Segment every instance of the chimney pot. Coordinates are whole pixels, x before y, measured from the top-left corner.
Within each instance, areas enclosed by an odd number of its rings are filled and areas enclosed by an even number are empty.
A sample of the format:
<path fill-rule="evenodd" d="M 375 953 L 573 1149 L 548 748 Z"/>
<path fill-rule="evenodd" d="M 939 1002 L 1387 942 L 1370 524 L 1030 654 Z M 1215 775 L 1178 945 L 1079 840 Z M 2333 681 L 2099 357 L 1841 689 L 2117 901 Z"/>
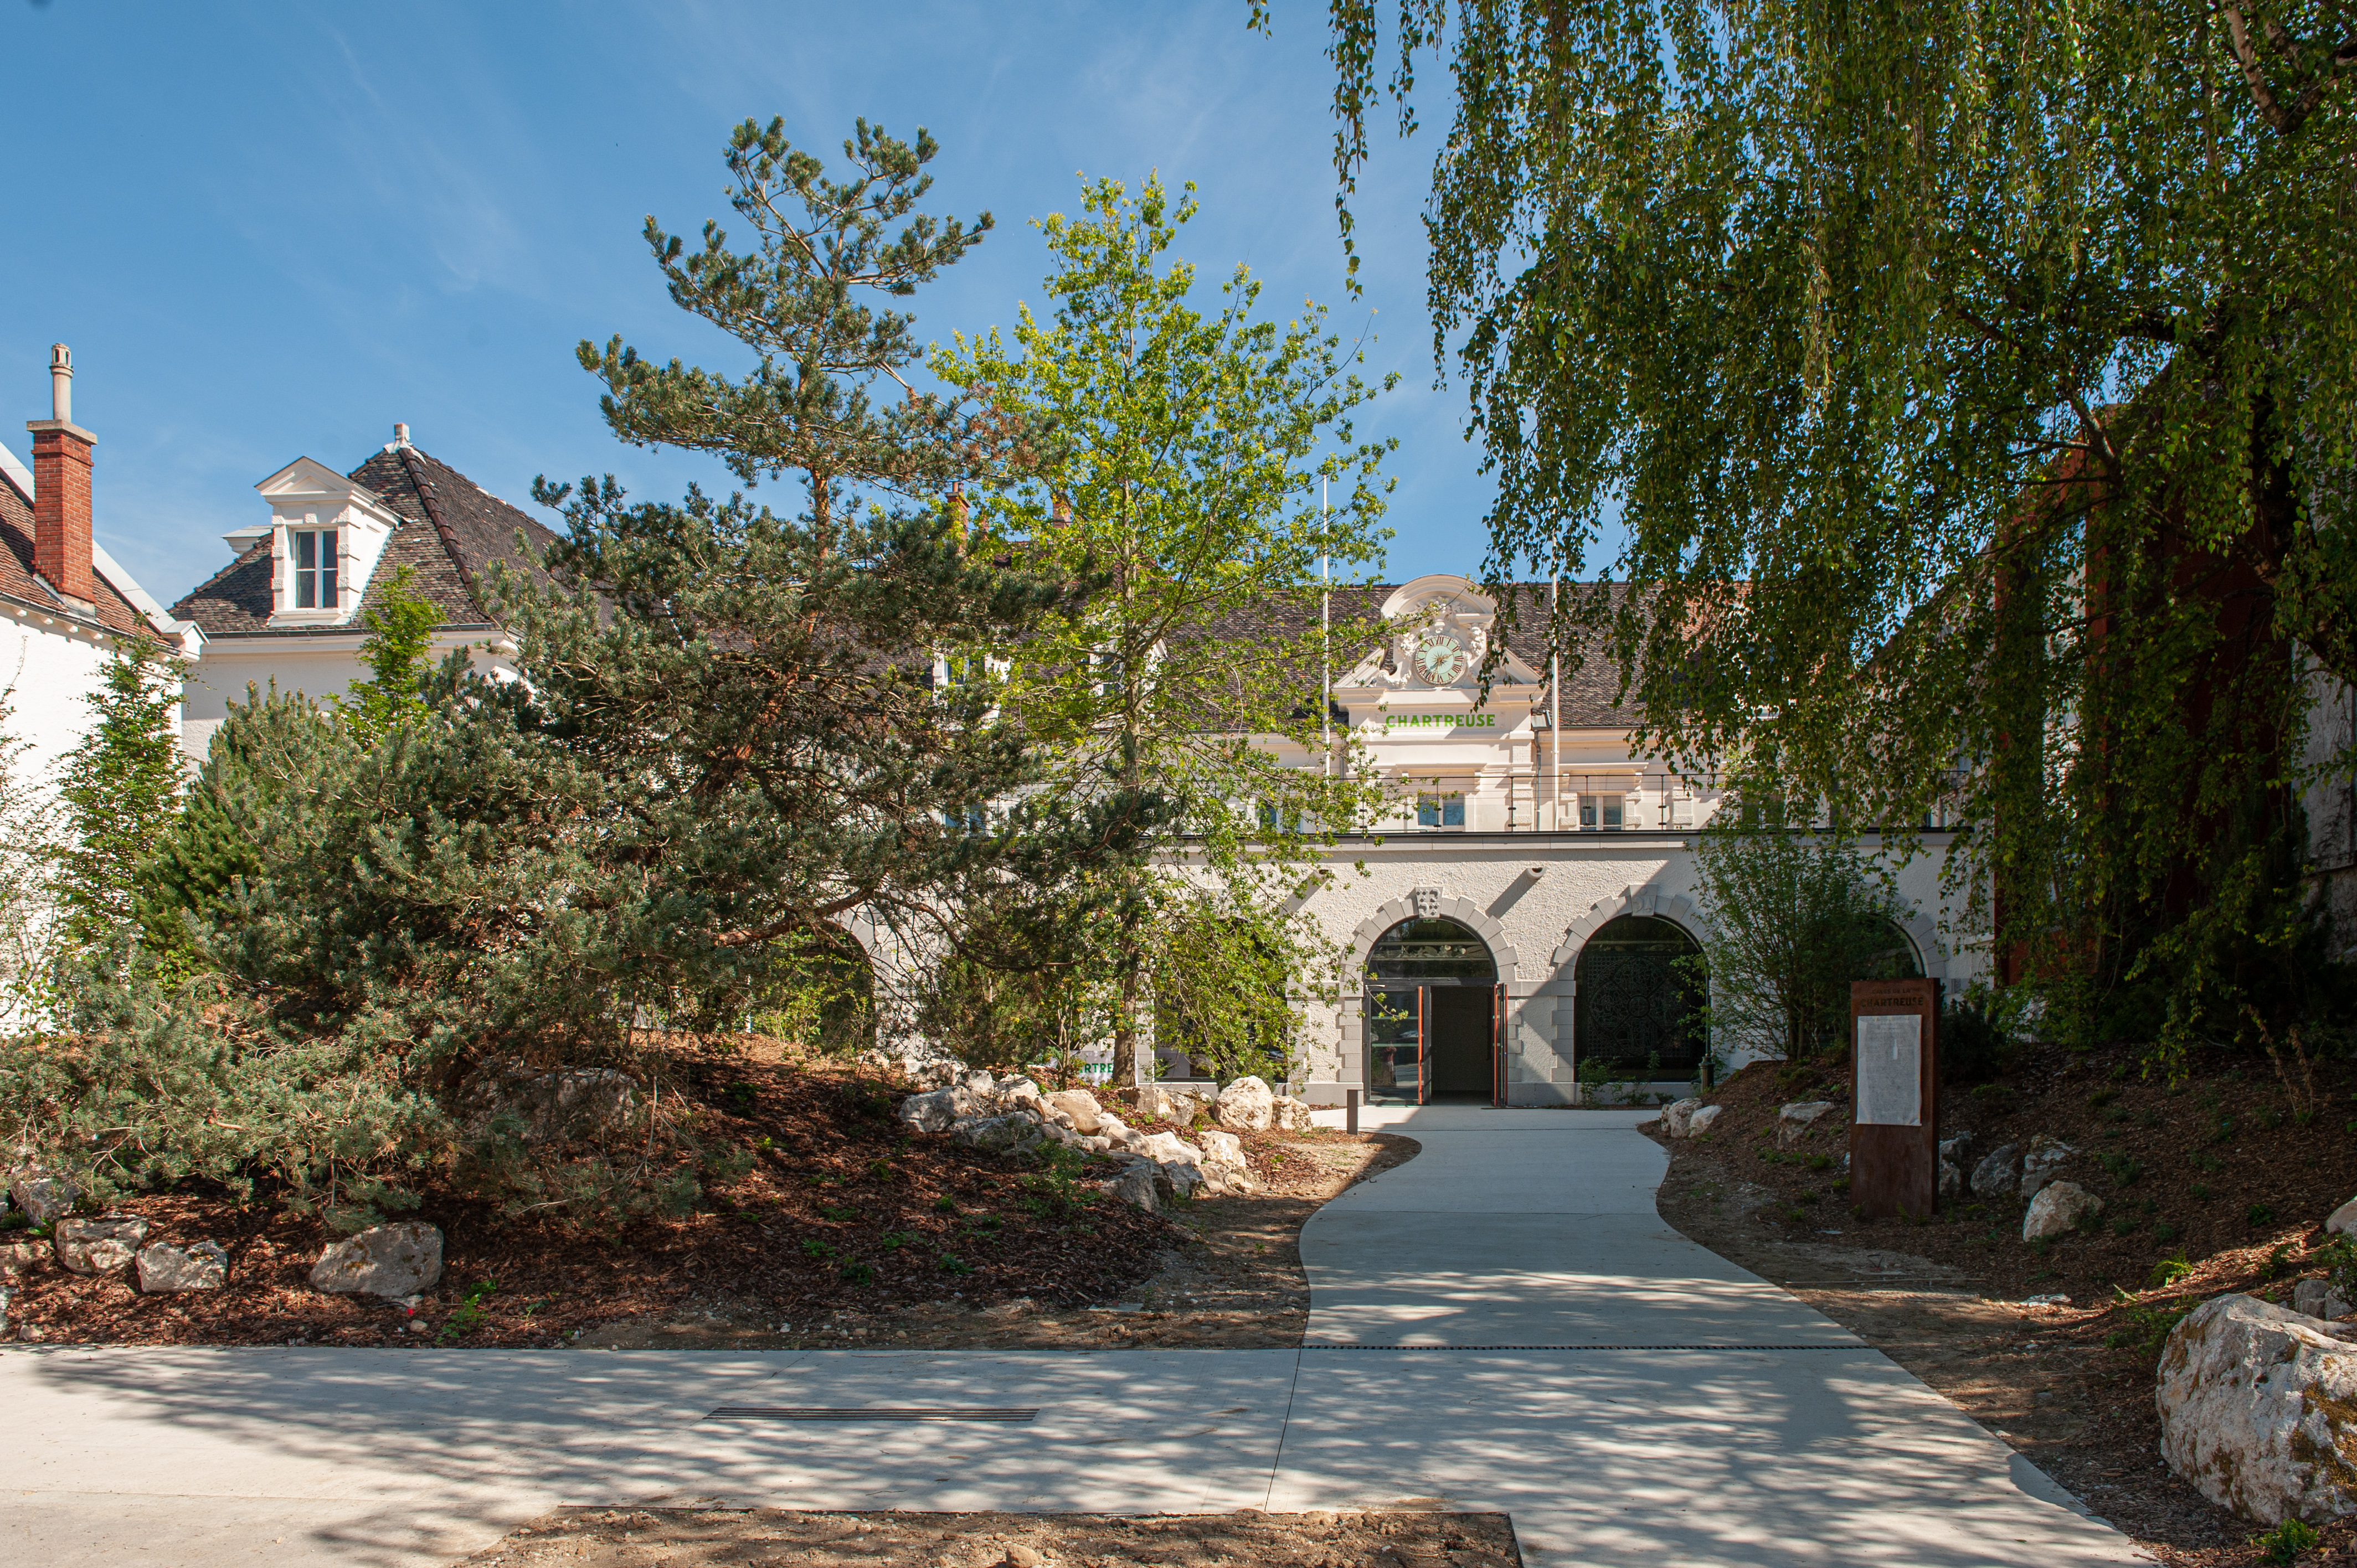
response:
<path fill-rule="evenodd" d="M 409 426 L 404 423 L 397 423 L 394 426 L 395 445 L 404 447 L 411 446 L 410 431 Z"/>
<path fill-rule="evenodd" d="M 51 366 L 53 410 L 51 417 L 58 422 L 71 423 L 71 381 L 73 374 L 70 349 L 66 344 L 53 344 Z"/>

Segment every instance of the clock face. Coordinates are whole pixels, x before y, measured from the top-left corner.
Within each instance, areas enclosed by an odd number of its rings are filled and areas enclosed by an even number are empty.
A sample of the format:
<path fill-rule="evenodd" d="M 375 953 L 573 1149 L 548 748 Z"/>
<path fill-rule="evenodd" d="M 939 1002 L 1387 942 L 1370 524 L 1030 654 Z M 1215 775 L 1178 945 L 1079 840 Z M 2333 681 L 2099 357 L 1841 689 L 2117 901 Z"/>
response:
<path fill-rule="evenodd" d="M 1461 643 L 1448 634 L 1435 632 L 1426 635 L 1417 649 L 1415 661 L 1422 673 L 1436 684 L 1452 684 L 1465 671 L 1469 662 L 1469 654 Z"/>

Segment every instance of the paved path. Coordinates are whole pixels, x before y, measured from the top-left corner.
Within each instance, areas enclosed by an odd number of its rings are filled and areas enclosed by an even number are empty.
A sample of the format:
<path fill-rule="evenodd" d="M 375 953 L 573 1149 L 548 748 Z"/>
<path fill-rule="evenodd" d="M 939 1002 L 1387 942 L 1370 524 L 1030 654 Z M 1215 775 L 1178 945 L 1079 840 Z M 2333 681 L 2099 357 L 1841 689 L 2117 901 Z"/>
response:
<path fill-rule="evenodd" d="M 0 1355 L 0 1531 L 20 1561 L 56 1563 L 417 1565 L 447 1561 L 557 1502 L 648 1502 L 822 1508 L 1200 1510 L 1374 1507 L 1412 1499 L 1512 1512 L 1528 1560 L 1538 1564 L 2076 1565 L 2139 1562 L 2123 1537 L 2063 1508 L 2036 1472 L 1913 1378 L 1791 1298 L 1671 1233 L 1651 1211 L 1663 1158 L 1621 1115 L 1440 1109 L 1383 1114 L 1425 1142 L 1425 1154 L 1329 1205 L 1304 1233 L 1314 1290 L 1309 1347 L 1300 1351 L 824 1352 L 791 1353 L 13 1349 Z M 720 1406 L 1036 1406 L 1038 1419 L 1019 1424 L 836 1425 L 710 1417 Z"/>

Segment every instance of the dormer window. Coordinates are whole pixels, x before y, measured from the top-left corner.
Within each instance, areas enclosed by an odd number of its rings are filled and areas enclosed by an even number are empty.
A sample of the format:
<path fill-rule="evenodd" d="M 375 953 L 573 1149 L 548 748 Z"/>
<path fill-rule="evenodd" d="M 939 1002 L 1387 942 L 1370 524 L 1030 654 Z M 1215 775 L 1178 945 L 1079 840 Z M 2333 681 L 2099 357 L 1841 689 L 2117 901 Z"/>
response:
<path fill-rule="evenodd" d="M 295 578 L 295 607 L 301 609 L 334 609 L 339 607 L 339 530 L 292 531 Z"/>

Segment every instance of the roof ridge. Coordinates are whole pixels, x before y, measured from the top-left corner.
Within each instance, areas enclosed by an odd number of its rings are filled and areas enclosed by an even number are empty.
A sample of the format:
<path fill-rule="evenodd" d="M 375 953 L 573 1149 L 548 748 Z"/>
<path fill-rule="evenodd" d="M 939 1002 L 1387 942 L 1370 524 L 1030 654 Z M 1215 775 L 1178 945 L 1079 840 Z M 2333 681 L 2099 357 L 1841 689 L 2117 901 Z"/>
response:
<path fill-rule="evenodd" d="M 460 549 L 453 531 L 431 489 L 429 478 L 422 472 L 415 459 L 425 455 L 404 441 L 396 449 L 396 455 L 417 493 L 444 551 L 453 564 L 466 594 L 479 614 L 489 615 L 474 575 Z"/>

